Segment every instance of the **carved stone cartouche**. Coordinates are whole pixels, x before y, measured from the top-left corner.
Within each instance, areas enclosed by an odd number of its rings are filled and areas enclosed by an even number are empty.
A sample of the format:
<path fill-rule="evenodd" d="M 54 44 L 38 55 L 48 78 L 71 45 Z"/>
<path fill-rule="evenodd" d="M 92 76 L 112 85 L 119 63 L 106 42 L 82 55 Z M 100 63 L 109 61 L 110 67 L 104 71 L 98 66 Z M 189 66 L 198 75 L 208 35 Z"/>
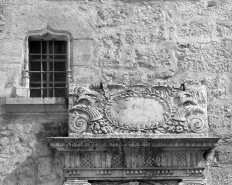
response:
<path fill-rule="evenodd" d="M 149 87 L 142 85 L 125 86 L 117 84 L 107 85 L 102 89 L 97 86 L 90 85 L 86 87 L 78 86 L 71 86 L 70 96 L 69 123 L 70 133 L 72 136 L 84 133 L 99 134 L 124 133 L 139 133 L 162 134 L 173 134 L 190 133 L 207 135 L 208 124 L 207 121 L 207 100 L 205 87 L 201 85 L 185 85 L 185 92 L 181 89 L 166 85 L 160 85 Z"/>

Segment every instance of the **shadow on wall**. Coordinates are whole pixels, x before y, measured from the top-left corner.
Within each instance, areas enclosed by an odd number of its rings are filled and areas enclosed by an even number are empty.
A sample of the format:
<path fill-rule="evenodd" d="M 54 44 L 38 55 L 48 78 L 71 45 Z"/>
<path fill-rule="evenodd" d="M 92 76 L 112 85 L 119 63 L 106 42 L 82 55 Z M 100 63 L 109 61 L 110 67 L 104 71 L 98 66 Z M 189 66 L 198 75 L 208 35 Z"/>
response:
<path fill-rule="evenodd" d="M 0 184 L 3 185 L 62 185 L 63 181 L 62 165 L 60 161 L 63 157 L 54 150 L 50 149 L 46 141 L 46 137 L 67 136 L 68 134 L 67 118 L 63 115 L 58 115 L 55 117 L 51 115 L 30 115 L 30 118 L 26 116 L 8 115 L 4 115 L 0 120 L 1 125 L 0 128 Z M 45 121 L 49 119 L 49 123 Z"/>

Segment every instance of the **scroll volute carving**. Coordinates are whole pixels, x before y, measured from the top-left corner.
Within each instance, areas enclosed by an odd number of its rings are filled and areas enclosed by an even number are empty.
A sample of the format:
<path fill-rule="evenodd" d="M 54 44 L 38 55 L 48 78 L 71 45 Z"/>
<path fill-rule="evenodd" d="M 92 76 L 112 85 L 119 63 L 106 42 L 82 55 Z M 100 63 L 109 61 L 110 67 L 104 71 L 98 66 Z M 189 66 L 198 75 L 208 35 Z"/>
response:
<path fill-rule="evenodd" d="M 174 97 L 174 99 L 176 111 L 173 118 L 174 122 L 177 121 L 178 123 L 188 125 L 188 129 L 193 132 L 199 134 L 204 133 L 206 132 L 208 127 L 207 124 L 207 104 L 206 89 L 204 86 L 194 85 L 188 85 L 188 83 L 185 87 L 185 91 L 178 91 Z"/>
<path fill-rule="evenodd" d="M 71 86 L 70 97 L 69 122 L 70 135 L 77 135 L 82 133 L 99 134 L 124 133 L 135 133 L 158 134 L 179 134 L 190 133 L 207 135 L 207 100 L 205 87 L 201 85 L 193 85 L 185 83 L 184 87 L 176 87 L 169 85 L 158 85 L 149 87 L 144 85 L 125 86 L 118 84 L 104 85 Z"/>
<path fill-rule="evenodd" d="M 88 88 L 84 87 L 78 86 L 77 87 L 73 87 L 71 96 L 70 96 L 72 99 L 69 112 L 69 128 L 71 133 L 73 133 L 80 134 L 84 132 L 96 134 L 103 134 L 112 133 L 113 131 L 109 124 L 104 117 L 104 103 L 105 99 L 104 92 L 97 87 L 92 86 Z"/>

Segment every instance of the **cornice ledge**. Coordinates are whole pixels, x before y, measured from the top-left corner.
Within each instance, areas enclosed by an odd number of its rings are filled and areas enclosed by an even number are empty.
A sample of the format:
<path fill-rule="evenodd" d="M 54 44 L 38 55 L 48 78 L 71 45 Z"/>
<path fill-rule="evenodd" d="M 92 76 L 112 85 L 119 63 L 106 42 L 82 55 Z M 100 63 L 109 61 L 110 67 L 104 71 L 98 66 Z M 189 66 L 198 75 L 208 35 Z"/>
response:
<path fill-rule="evenodd" d="M 48 137 L 47 140 L 51 147 L 54 148 L 65 150 L 69 148 L 89 147 L 93 146 L 106 147 L 108 146 L 113 147 L 118 147 L 122 146 L 131 147 L 155 147 L 182 148 L 200 148 L 206 150 L 214 148 L 216 144 L 220 138 L 213 137 L 199 136 L 187 135 L 189 136 L 179 135 L 161 135 L 163 136 L 149 134 L 145 135 L 118 134 L 106 135 L 90 135 L 86 134 L 79 137 Z"/>

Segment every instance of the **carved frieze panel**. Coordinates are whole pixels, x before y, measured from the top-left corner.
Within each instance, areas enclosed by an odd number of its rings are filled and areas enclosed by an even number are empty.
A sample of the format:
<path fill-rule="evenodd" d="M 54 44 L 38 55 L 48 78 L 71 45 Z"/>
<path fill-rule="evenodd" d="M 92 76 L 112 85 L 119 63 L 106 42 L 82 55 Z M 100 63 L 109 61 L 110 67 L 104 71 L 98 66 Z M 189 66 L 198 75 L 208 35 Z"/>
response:
<path fill-rule="evenodd" d="M 119 168 L 130 169 L 134 168 L 138 172 L 129 171 L 129 174 L 143 173 L 139 170 L 154 168 L 158 168 L 155 170 L 161 170 L 169 167 L 174 168 L 178 167 L 182 167 L 186 168 L 186 174 L 194 174 L 191 168 L 197 167 L 201 168 L 202 152 L 193 152 L 195 151 L 184 152 L 170 151 L 158 152 L 155 150 L 149 150 L 145 151 L 135 150 L 125 151 L 122 153 L 118 154 L 115 148 L 114 150 L 101 152 L 79 152 L 74 154 L 70 152 L 65 152 L 65 168 L 78 168 L 82 169 L 87 168 L 100 168 L 115 169 Z M 202 174 L 202 170 L 199 170 L 198 175 Z"/>
<path fill-rule="evenodd" d="M 125 163 L 126 165 L 125 160 L 125 156 L 122 152 L 118 152 L 116 150 L 112 155 L 112 159 L 111 166 L 114 168 L 122 168 L 126 166 Z"/>
<path fill-rule="evenodd" d="M 90 153 L 88 154 L 85 153 L 81 155 L 81 166 L 82 168 L 89 167 L 94 167 L 94 155 Z"/>
<path fill-rule="evenodd" d="M 207 135 L 208 124 L 207 121 L 207 100 L 205 87 L 201 85 L 193 85 L 186 83 L 179 87 L 175 87 L 170 85 L 158 85 L 150 87 L 143 85 L 124 86 L 119 84 L 105 85 L 87 85 L 86 87 L 74 85 L 70 87 L 70 98 L 69 120 L 70 136 L 78 135 L 82 133 L 99 134 L 126 133 L 138 133 L 161 134 L 179 134 L 190 133 Z"/>

